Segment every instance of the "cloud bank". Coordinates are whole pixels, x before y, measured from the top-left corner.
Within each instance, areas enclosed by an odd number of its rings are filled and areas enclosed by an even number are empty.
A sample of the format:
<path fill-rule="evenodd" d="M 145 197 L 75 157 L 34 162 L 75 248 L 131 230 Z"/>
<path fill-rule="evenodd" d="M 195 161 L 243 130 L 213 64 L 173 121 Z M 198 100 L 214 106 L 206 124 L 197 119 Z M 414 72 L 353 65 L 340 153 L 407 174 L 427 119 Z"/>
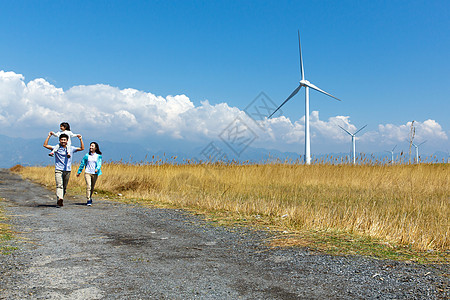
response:
<path fill-rule="evenodd" d="M 224 103 L 211 105 L 206 99 L 197 106 L 185 95 L 177 95 L 164 97 L 130 88 L 122 89 L 103 84 L 75 86 L 65 91 L 40 78 L 26 82 L 24 77 L 19 73 L 0 71 L 0 134 L 30 138 L 45 137 L 48 131 L 57 131 L 60 123 L 66 121 L 70 123 L 73 132 L 112 141 L 146 141 L 150 144 L 152 138 L 156 137 L 201 144 L 218 139 L 226 128 L 238 118 L 256 134 L 255 146 L 285 150 L 302 148 L 297 144 L 304 142 L 304 117 L 293 121 L 284 116 L 276 117 L 259 124 L 242 110 Z M 352 123 L 349 116 L 336 116 L 321 121 L 318 111 L 312 111 L 311 116 L 311 132 L 313 141 L 331 144 L 349 143 L 349 136 L 336 125 L 339 125 L 351 132 L 358 130 Z M 386 143 L 393 144 L 403 142 L 408 138 L 411 123 L 399 124 L 379 124 L 376 131 L 363 131 L 359 137 L 360 143 Z M 415 122 L 416 130 L 416 139 L 440 142 L 448 140 L 447 134 L 435 120 L 428 119 L 422 122 Z"/>

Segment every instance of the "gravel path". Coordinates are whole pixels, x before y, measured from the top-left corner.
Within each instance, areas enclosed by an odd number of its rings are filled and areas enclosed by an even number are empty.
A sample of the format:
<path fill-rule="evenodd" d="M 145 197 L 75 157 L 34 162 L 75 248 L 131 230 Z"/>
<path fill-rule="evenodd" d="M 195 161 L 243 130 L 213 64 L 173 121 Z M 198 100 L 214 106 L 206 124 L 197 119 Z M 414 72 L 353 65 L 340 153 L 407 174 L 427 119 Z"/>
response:
<path fill-rule="evenodd" d="M 301 249 L 269 249 L 264 246 L 265 233 L 250 230 L 215 227 L 188 213 L 177 210 L 147 208 L 137 205 L 123 204 L 99 200 L 91 207 L 86 207 L 81 197 L 70 197 L 65 200 L 64 207 L 56 209 L 54 193 L 0 168 L 0 196 L 7 200 L 0 202 L 8 215 L 18 238 L 10 243 L 20 248 L 9 255 L 0 255 L 0 299 L 255 299 L 444 299 L 449 296 L 448 265 L 428 266 L 357 257 L 338 257 L 320 254 Z"/>

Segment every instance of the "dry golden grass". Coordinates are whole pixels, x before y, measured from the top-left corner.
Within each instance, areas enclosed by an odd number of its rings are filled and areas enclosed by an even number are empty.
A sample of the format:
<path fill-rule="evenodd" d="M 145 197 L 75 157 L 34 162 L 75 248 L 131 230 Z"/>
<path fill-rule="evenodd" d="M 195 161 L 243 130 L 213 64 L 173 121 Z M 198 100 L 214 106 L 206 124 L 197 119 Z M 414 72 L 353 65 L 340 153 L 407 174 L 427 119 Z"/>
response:
<path fill-rule="evenodd" d="M 95 189 L 102 193 L 123 194 L 124 198 L 163 204 L 216 214 L 226 215 L 255 222 L 291 232 L 338 232 L 377 239 L 391 245 L 406 245 L 419 251 L 434 250 L 449 251 L 450 181 L 450 164 L 392 165 L 340 165 L 318 164 L 308 166 L 295 164 L 236 165 L 213 164 L 205 165 L 191 164 L 133 165 L 117 163 L 106 163 L 102 168 L 103 173 Z M 16 170 L 24 176 L 53 188 L 54 184 L 53 167 L 27 167 Z M 73 191 L 81 194 L 85 186 L 82 177 L 77 178 L 73 174 L 69 185 Z"/>

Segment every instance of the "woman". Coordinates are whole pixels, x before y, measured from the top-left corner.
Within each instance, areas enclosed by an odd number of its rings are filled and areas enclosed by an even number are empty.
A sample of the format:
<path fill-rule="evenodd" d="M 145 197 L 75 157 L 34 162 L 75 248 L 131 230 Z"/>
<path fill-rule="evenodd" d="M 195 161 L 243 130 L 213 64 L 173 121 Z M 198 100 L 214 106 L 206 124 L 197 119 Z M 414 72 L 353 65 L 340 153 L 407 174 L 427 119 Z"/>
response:
<path fill-rule="evenodd" d="M 80 165 L 78 170 L 77 177 L 79 177 L 84 167 L 86 168 L 85 171 L 86 191 L 87 205 L 90 206 L 92 205 L 92 196 L 94 189 L 98 176 L 102 174 L 101 170 L 102 160 L 102 153 L 99 148 L 99 145 L 95 142 L 91 142 L 89 149 L 89 153 L 86 154 L 81 161 Z"/>

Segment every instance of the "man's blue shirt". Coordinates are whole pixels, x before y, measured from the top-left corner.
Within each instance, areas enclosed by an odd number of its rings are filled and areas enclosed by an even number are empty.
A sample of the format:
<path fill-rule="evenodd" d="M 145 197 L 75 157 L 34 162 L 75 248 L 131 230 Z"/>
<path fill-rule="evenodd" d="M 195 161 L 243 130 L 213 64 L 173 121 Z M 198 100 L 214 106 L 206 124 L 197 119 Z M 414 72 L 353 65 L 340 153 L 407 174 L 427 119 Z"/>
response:
<path fill-rule="evenodd" d="M 67 171 L 71 171 L 72 157 L 74 152 L 76 152 L 76 147 L 72 146 L 71 145 L 70 150 L 71 156 L 69 157 L 67 156 L 69 148 L 70 147 L 65 148 L 61 147 L 54 153 L 55 159 L 55 168 L 56 170 Z"/>

